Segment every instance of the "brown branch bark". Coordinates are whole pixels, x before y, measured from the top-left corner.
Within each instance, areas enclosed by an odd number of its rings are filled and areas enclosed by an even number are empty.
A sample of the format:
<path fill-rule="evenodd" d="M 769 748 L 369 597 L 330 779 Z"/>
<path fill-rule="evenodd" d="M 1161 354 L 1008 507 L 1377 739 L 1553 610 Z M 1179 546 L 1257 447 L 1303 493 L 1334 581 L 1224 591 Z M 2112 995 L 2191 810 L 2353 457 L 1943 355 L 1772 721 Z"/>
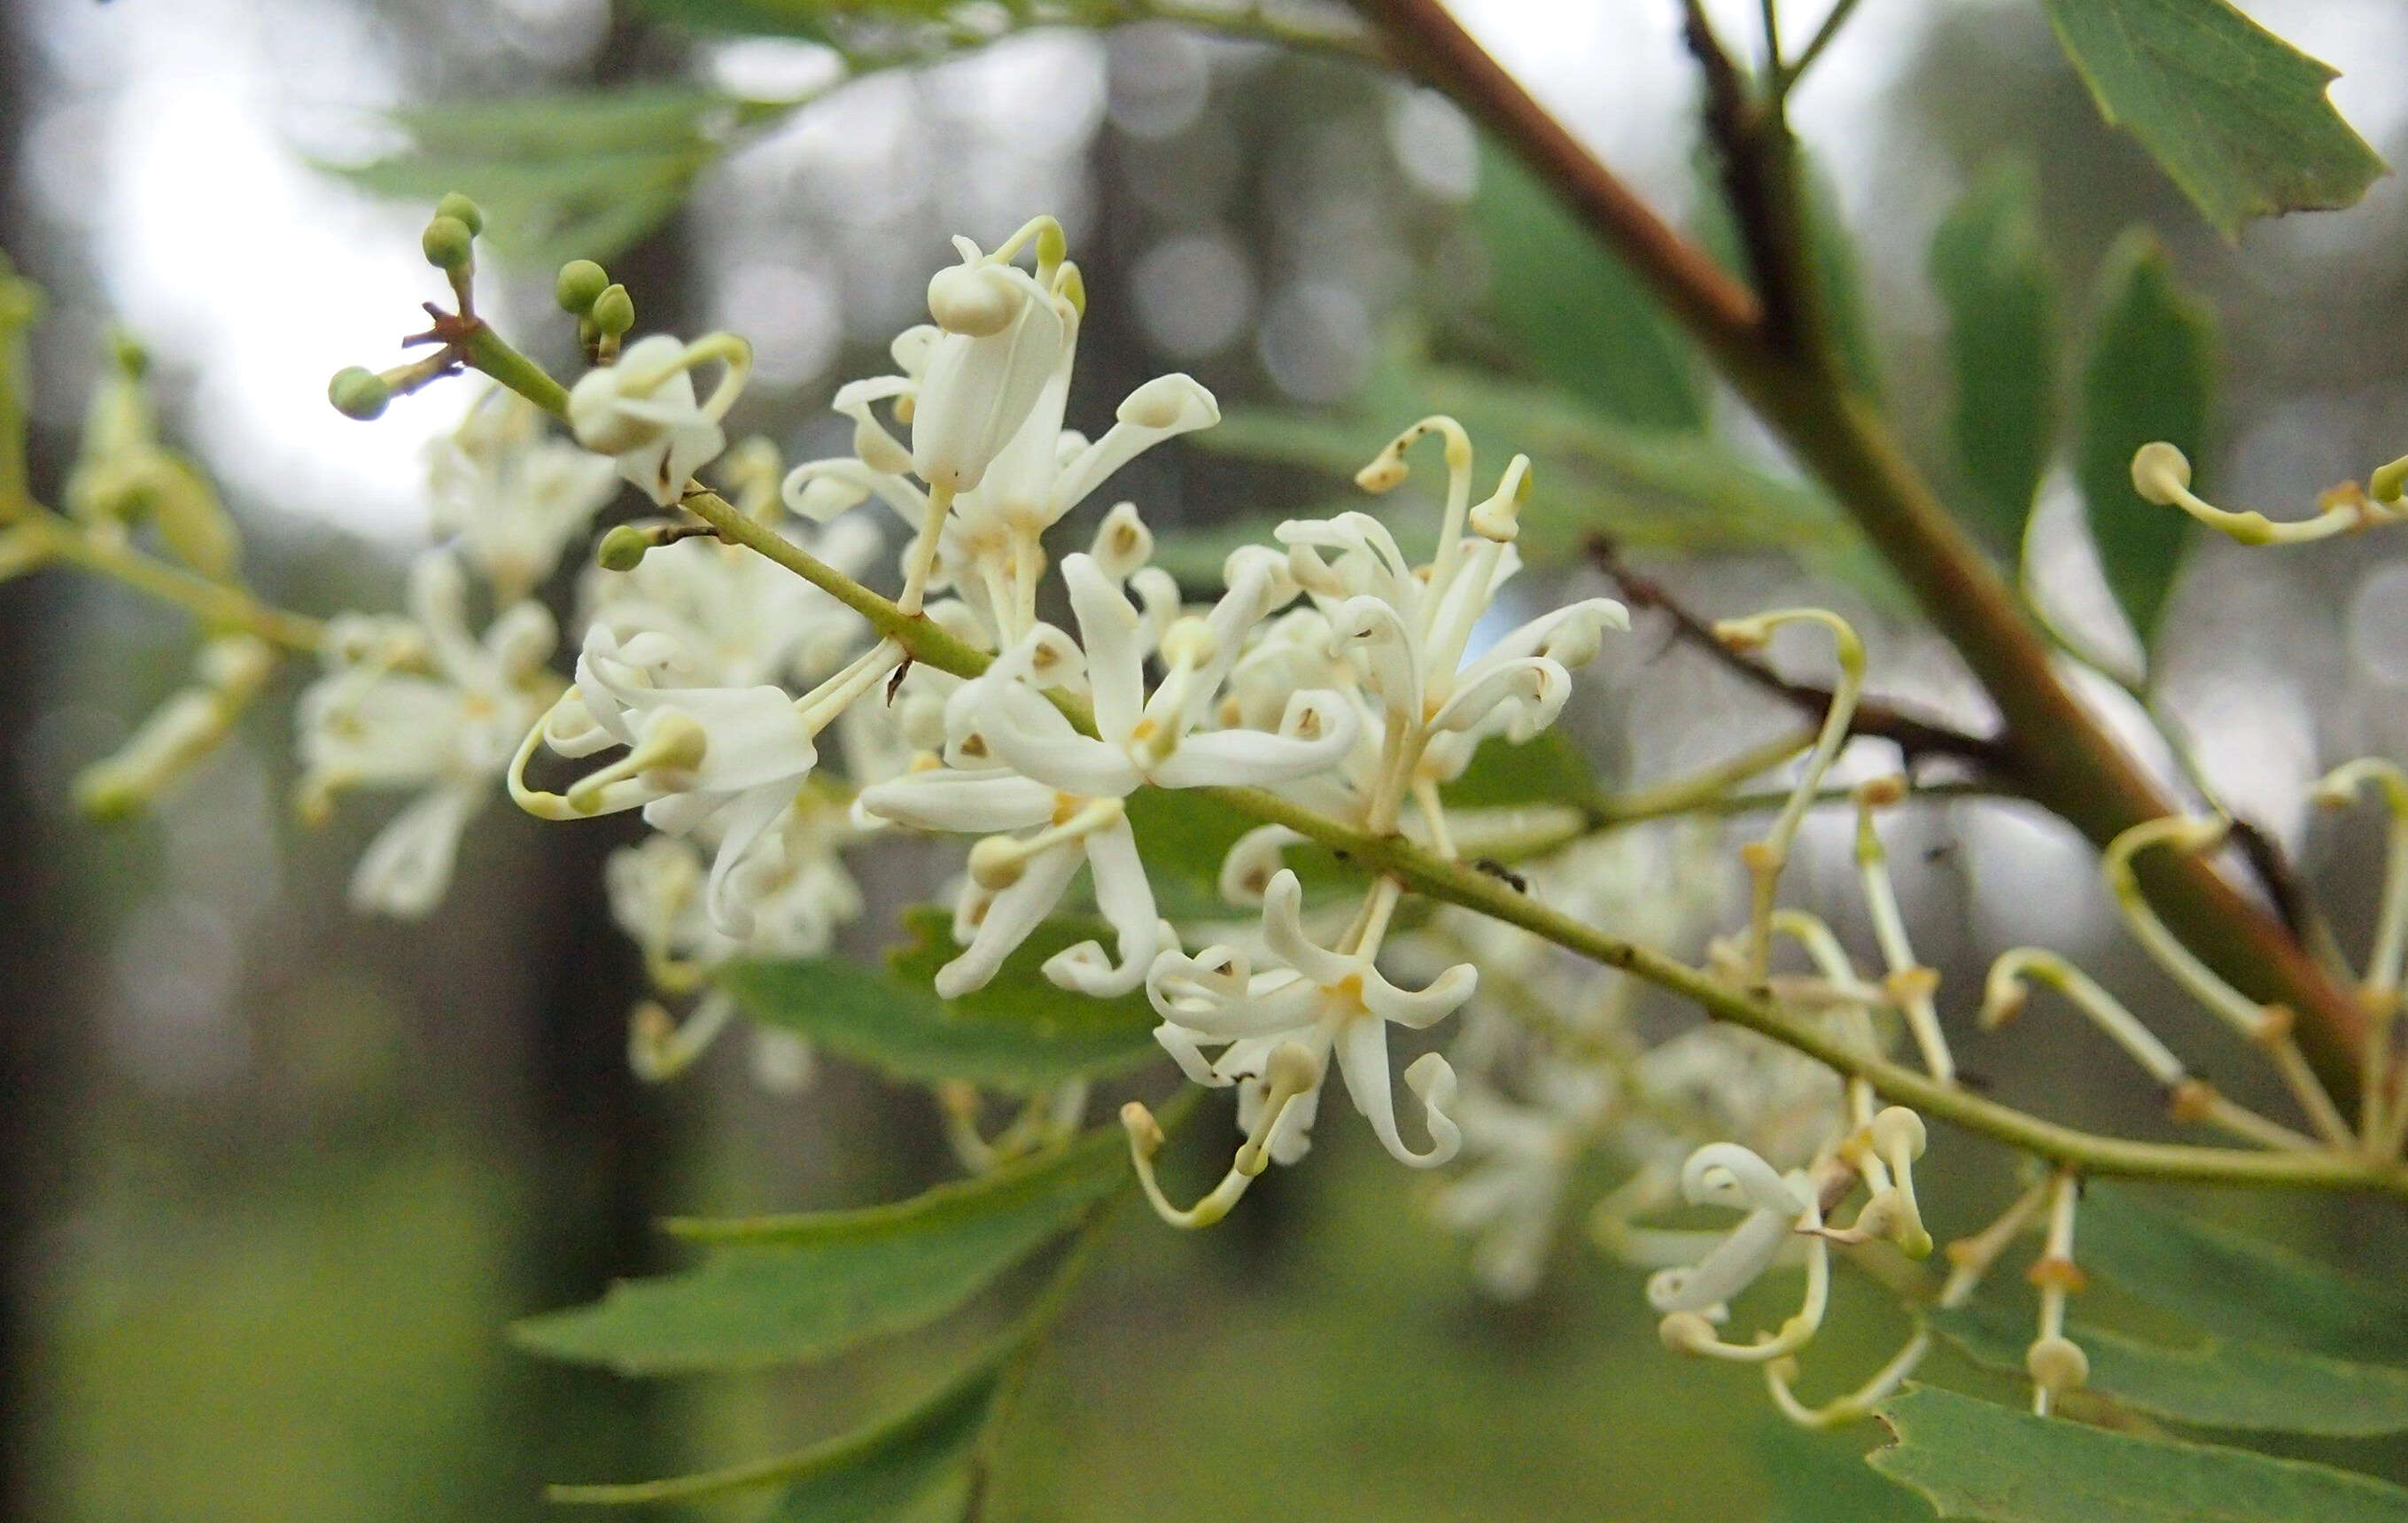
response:
<path fill-rule="evenodd" d="M 1971 542 L 1866 402 L 1850 394 L 1811 317 L 1809 253 L 1794 232 L 1765 240 L 1759 283 L 1811 318 L 1790 334 L 1767 324 L 1765 305 L 1660 218 L 1554 119 L 1434 0 L 1357 0 L 1389 37 L 1391 54 L 1508 143 L 1650 287 L 1799 460 L 1847 509 L 2000 706 L 2011 774 L 2029 795 L 2102 845 L 2128 826 L 2176 812 L 2172 802 L 2058 679 L 2050 650 L 1985 556 Z M 2355 1094 L 2366 1014 L 2351 991 L 2328 975 L 2277 920 L 2249 901 L 2202 859 L 2156 852 L 2143 859 L 2143 882 L 2168 924 L 2219 972 L 2257 999 L 2286 1004 L 2299 1015 L 2298 1036 L 2319 1073 L 2344 1101 Z M 1757 131 L 1723 145 L 1727 155 L 1786 155 L 1786 131 Z M 1793 203 L 1795 186 L 1770 157 L 1750 184 Z M 1742 218 L 1770 215 L 1754 189 L 1733 210 Z"/>

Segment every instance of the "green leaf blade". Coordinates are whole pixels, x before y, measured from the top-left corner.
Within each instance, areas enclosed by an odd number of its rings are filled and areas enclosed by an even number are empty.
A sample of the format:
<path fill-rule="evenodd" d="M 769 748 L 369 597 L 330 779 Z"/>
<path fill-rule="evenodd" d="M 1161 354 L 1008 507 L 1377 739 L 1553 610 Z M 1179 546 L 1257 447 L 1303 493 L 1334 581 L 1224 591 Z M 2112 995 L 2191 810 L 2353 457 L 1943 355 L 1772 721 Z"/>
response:
<path fill-rule="evenodd" d="M 1620 422 L 1641 427 L 1685 432 L 1701 429 L 1706 420 L 1696 357 L 1672 329 L 1637 278 L 1570 215 L 1555 194 L 1493 138 L 1483 136 L 1477 193 L 1470 211 L 1490 258 L 1490 311 L 1531 374 Z"/>
<path fill-rule="evenodd" d="M 2078 1252 L 2084 1265 L 2185 1320 L 2227 1337 L 2318 1353 L 2329 1358 L 2408 1361 L 2408 1292 L 2392 1284 L 2362 1281 L 2249 1234 L 2165 1208 L 2134 1191 L 2095 1182 L 2086 1191 Z"/>
<path fill-rule="evenodd" d="M 1068 1228 L 1125 1180 L 1125 1142 L 1114 1128 L 1091 1134 L 1023 1171 L 1000 1172 L 961 1187 L 937 1209 L 844 1213 L 824 1228 L 795 1218 L 755 1230 L 754 1239 L 719 1247 L 698 1267 L 680 1273 L 618 1284 L 597 1303 L 523 1320 L 511 1331 L 522 1347 L 565 1361 L 604 1366 L 632 1376 L 759 1368 L 825 1357 L 875 1336 L 910 1330 L 957 1309 L 1008 1269 Z"/>
<path fill-rule="evenodd" d="M 884 970 L 838 957 L 739 963 L 722 971 L 720 981 L 752 1017 L 799 1034 L 908 1081 L 957 1081 L 1025 1091 L 1071 1079 L 1126 1071 L 1160 1054 L 1151 1035 L 1157 1020 L 1141 989 L 1115 999 L 1096 999 L 1054 986 L 1040 970 L 1045 959 L 1080 941 L 1100 939 L 1109 948 L 1112 933 L 1101 922 L 1060 914 L 1047 921 L 1010 957 L 989 985 L 953 1001 L 939 999 L 932 989 L 933 975 L 955 952 L 945 910 L 924 906 L 906 912 L 907 941 Z"/>
<path fill-rule="evenodd" d="M 2190 1346 L 2173 1347 L 2076 1323 L 2067 1330 L 2090 1360 L 2087 1387 L 2150 1415 L 2207 1428 L 2357 1438 L 2408 1430 L 2408 1371 L 2298 1353 L 2274 1345 L 2207 1336 Z M 1936 1312 L 1933 1325 L 1978 1362 L 2004 1371 L 2021 1372 L 2032 1325 L 2030 1317 L 1994 1302 Z"/>
<path fill-rule="evenodd" d="M 2211 223 L 2231 239 L 2252 217 L 2354 206 L 2385 167 L 2382 160 L 2333 108 L 2326 91 L 2336 71 L 2289 46 L 2224 0 L 2042 0 L 2052 27 L 2108 122 L 2128 128 Z"/>
<path fill-rule="evenodd" d="M 2408 1489 L 2349 1472 L 2233 1448 L 2142 1438 L 2026 1414 L 1942 1389 L 1918 1386 L 1876 1409 L 1899 1440 L 1868 1457 L 1876 1471 L 1923 1495 L 1943 1518 L 1978 1519 L 1989 1523 L 2373 1523 L 2408 1516 Z"/>
<path fill-rule="evenodd" d="M 1955 389 L 1950 432 L 1976 526 L 1997 550 L 2015 554 L 2051 454 L 2055 426 L 2055 283 L 2042 256 L 2035 204 L 2036 181 L 2028 165 L 2005 165 L 1978 182 L 1945 218 L 1934 236 L 1928 265 L 1948 318 L 1947 349 Z"/>
<path fill-rule="evenodd" d="M 2164 439 L 2199 464 L 2204 449 L 2213 389 L 2216 343 L 2214 319 L 2205 307 L 2177 286 L 2162 246 L 2137 229 L 2117 242 L 2102 270 L 2096 323 L 2082 385 L 2082 430 L 2076 471 L 2091 533 L 2109 586 L 2145 649 L 2151 648 L 2192 525 L 2186 513 L 2143 500 L 2131 483 L 2131 459 L 2143 444 Z"/>

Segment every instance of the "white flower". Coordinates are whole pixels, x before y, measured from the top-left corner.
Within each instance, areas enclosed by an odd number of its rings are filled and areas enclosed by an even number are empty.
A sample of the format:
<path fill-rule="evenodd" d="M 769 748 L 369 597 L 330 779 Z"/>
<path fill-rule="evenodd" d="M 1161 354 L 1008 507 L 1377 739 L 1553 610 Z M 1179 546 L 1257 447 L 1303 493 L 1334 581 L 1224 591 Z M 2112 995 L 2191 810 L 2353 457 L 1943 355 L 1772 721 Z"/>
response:
<path fill-rule="evenodd" d="M 1386 1026 L 1426 1029 L 1459 1008 L 1477 986 L 1477 972 L 1469 963 L 1452 966 L 1421 991 L 1398 988 L 1379 972 L 1370 955 L 1326 950 L 1309 940 L 1301 924 L 1301 886 L 1293 871 L 1282 869 L 1268 885 L 1260 936 L 1280 966 L 1256 974 L 1242 952 L 1220 945 L 1192 957 L 1171 951 L 1158 956 L 1147 978 L 1147 991 L 1163 1022 L 1156 1038 L 1194 1082 L 1221 1087 L 1242 1080 L 1240 1118 L 1251 1146 L 1275 1162 L 1291 1163 L 1304 1155 L 1328 1064 L 1334 1056 L 1351 1098 L 1392 1157 L 1415 1168 L 1431 1168 L 1452 1159 L 1461 1142 L 1461 1131 L 1447 1113 L 1457 1087 L 1444 1056 L 1426 1053 L 1405 1070 L 1404 1083 L 1421 1099 L 1432 1145 L 1422 1153 L 1408 1148 L 1398 1131 L 1391 1085 Z M 1312 1076 L 1311 1084 L 1291 1096 L 1276 1096 L 1268 1081 L 1275 1053 L 1299 1049 Z M 1208 1062 L 1198 1049 L 1209 1044 L 1224 1047 L 1219 1059 Z"/>
<path fill-rule="evenodd" d="M 548 415 L 507 388 L 493 386 L 478 399 L 457 431 L 430 449 L 429 474 L 432 524 L 438 533 L 454 537 L 459 553 L 489 580 L 504 602 L 523 596 L 552 572 L 570 540 L 584 531 L 618 488 L 610 463 L 548 433 Z"/>
<path fill-rule="evenodd" d="M 114 817 L 144 807 L 222 743 L 276 667 L 276 653 L 255 636 L 221 635 L 204 644 L 194 662 L 194 681 L 162 703 L 116 752 L 82 769 L 72 786 L 79 807 L 96 816 Z"/>
<path fill-rule="evenodd" d="M 736 1013 L 732 999 L 708 982 L 712 971 L 730 958 L 744 956 L 793 958 L 819 955 L 828 949 L 837 927 L 861 914 L 862 899 L 837 850 L 856 836 L 838 803 L 805 796 L 786 812 L 737 869 L 733 896 L 750 912 L 748 930 L 741 937 L 726 934 L 706 911 L 703 852 L 688 839 L 661 836 L 613 852 L 605 868 L 613 916 L 643 950 L 648 974 L 664 997 L 702 991 L 693 1010 L 681 1024 L 655 1003 L 638 1005 L 630 1027 L 630 1065 L 648 1081 L 673 1077 L 703 1053 Z M 809 1077 L 810 1046 L 788 1042 L 770 1059 L 781 1074 L 804 1076 L 781 1085 L 789 1092 Z"/>
<path fill-rule="evenodd" d="M 1466 1085 L 1454 1114 L 1463 1134 L 1463 1153 L 1475 1163 L 1432 1195 L 1428 1209 L 1435 1222 L 1450 1230 L 1477 1236 L 1472 1267 L 1482 1285 L 1493 1294 L 1508 1300 L 1528 1297 L 1540 1281 L 1576 1161 L 1605 1116 L 1609 1096 L 1607 1074 L 1548 1059 L 1538 1066 L 1535 1103 L 1518 1103 L 1482 1085 Z"/>
<path fill-rule="evenodd" d="M 933 555 L 928 586 L 951 585 L 980 612 L 1001 645 L 1024 637 L 1036 620 L 1038 578 L 1045 562 L 1039 539 L 1132 458 L 1164 440 L 1219 422 L 1212 394 L 1183 373 L 1160 376 L 1133 391 L 1120 405 L 1114 425 L 1094 442 L 1064 426 L 1081 314 L 1078 304 L 1062 293 L 1060 274 L 1051 295 L 1017 268 L 990 264 L 953 266 L 932 282 L 932 309 L 948 282 L 1004 292 L 1028 324 L 1044 303 L 1051 303 L 1061 324 L 1059 343 L 1047 348 L 1023 333 L 1009 353 L 998 348 L 973 388 L 971 361 L 949 373 L 945 358 L 1004 343 L 1003 334 L 978 338 L 935 326 L 907 330 L 892 346 L 901 374 L 853 382 L 840 389 L 833 406 L 854 422 L 854 456 L 807 463 L 787 476 L 785 499 L 797 513 L 822 522 L 876 494 L 924 539 L 910 554 L 912 568 Z M 872 407 L 885 400 L 912 418 L 912 448 L 908 450 L 880 422 Z M 939 512 L 909 475 L 937 486 L 951 513 Z M 1018 421 L 999 438 L 988 426 L 1015 414 Z M 940 524 L 934 546 L 924 541 L 931 522 Z"/>
<path fill-rule="evenodd" d="M 673 635 L 703 685 L 740 687 L 824 675 L 860 640 L 866 626 L 859 614 L 756 552 L 704 536 L 652 549 L 629 572 L 593 568 L 583 583 L 588 623 L 609 628 L 623 642 L 649 630 Z M 868 524 L 847 522 L 798 541 L 806 551 L 844 574 L 858 577 L 877 550 L 878 535 Z"/>
<path fill-rule="evenodd" d="M 691 477 L 726 448 L 721 423 L 750 374 L 751 350 L 744 340 L 723 332 L 687 344 L 667 335 L 652 335 L 629 347 L 614 364 L 591 369 L 571 388 L 566 411 L 579 443 L 595 453 L 614 457 L 619 473 L 663 508 L 678 503 Z M 714 360 L 724 368 L 709 398 L 697 401 L 690 371 Z"/>
<path fill-rule="evenodd" d="M 1090 941 L 1049 958 L 1045 971 L 1057 984 L 1096 995 L 1118 995 L 1135 988 L 1167 942 L 1121 800 L 1144 784 L 1173 787 L 1283 781 L 1326 768 L 1352 744 L 1352 715 L 1332 693 L 1294 695 L 1283 733 L 1220 731 L 1194 735 L 1246 627 L 1286 590 L 1276 555 L 1233 559 L 1230 589 L 1208 619 L 1180 619 L 1162 638 L 1166 674 L 1149 699 L 1144 687 L 1144 619 L 1092 555 L 1073 554 L 1063 565 L 1086 651 L 1042 625 L 947 702 L 948 758 L 972 767 L 913 771 L 863 791 L 860 807 L 868 814 L 921 828 L 992 832 L 974 848 L 954 928 L 968 949 L 939 973 L 939 989 L 949 997 L 981 986 L 1056 905 L 1083 861 L 1093 870 L 1098 905 L 1119 939 L 1116 965 Z M 1100 738 L 1083 735 L 1036 688 L 1032 672 L 1068 682 L 1084 666 Z"/>
<path fill-rule="evenodd" d="M 1647 1284 L 1648 1300 L 1665 1315 L 1660 1331 L 1667 1343 L 1681 1351 L 1750 1362 L 1768 1362 L 1797 1352 L 1817 1331 L 1828 1300 L 1828 1246 L 1822 1235 L 1818 1184 L 1803 1171 L 1782 1175 L 1753 1151 L 1735 1143 L 1718 1142 L 1692 1153 L 1681 1172 L 1682 1194 L 1693 1205 L 1721 1205 L 1744 1213 L 1742 1219 L 1695 1265 L 1658 1271 Z M 1803 1306 L 1775 1335 L 1743 1346 L 1716 1339 L 1712 1325 L 1727 1318 L 1729 1301 L 1764 1274 L 1799 1233 L 1808 1239 L 1808 1283 Z"/>
<path fill-rule="evenodd" d="M 953 495 L 977 488 L 991 465 L 1010 442 L 1050 385 L 1066 392 L 1077 309 L 1068 295 L 1040 285 L 1038 280 L 1000 258 L 989 258 L 967 237 L 953 239 L 963 263 L 939 270 L 929 282 L 927 302 L 938 329 L 915 378 L 910 459 L 913 472 L 932 487 Z"/>
<path fill-rule="evenodd" d="M 322 815 L 334 792 L 351 787 L 423 790 L 372 843 L 353 874 L 350 895 L 357 907 L 402 916 L 423 915 L 448 888 L 461 832 L 507 769 L 519 739 L 543 711 L 551 692 L 541 665 L 556 642 L 552 620 L 539 606 L 522 602 L 499 613 L 479 641 L 466 625 L 466 579 L 452 554 L 433 551 L 413 564 L 409 587 L 410 620 L 340 620 L 325 646 L 328 672 L 303 694 L 297 705 L 304 812 Z"/>
<path fill-rule="evenodd" d="M 574 686 L 523 741 L 512 772 L 513 794 L 524 808 L 549 818 L 567 818 L 641 808 L 648 823 L 668 834 L 683 834 L 710 822 L 721 836 L 703 899 L 715 927 L 732 938 L 751 935 L 753 921 L 737 870 L 796 797 L 817 764 L 816 734 L 900 659 L 894 646 L 883 642 L 799 702 L 776 686 L 724 687 L 695 685 L 692 662 L 675 637 L 650 630 L 624 641 L 599 624 L 587 631 Z M 539 741 L 563 756 L 580 757 L 618 745 L 628 748 L 624 757 L 580 779 L 564 797 L 528 790 L 517 775 Z"/>

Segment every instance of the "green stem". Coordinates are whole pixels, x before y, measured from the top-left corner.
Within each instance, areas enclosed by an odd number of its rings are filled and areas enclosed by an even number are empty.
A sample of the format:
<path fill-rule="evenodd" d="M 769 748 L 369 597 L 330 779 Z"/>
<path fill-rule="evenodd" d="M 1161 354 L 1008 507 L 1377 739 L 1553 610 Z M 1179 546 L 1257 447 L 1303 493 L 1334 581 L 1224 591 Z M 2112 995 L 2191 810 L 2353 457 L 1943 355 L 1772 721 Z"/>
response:
<path fill-rule="evenodd" d="M 112 578 L 161 600 L 184 609 L 205 624 L 215 627 L 238 629 L 298 653 L 314 654 L 321 648 L 325 625 L 322 621 L 268 605 L 237 587 L 219 582 L 160 560 L 128 545 L 97 539 L 59 514 L 22 497 L 16 499 L 15 533 L 34 535 L 50 556 Z"/>
<path fill-rule="evenodd" d="M 1259 788 L 1211 787 L 1198 792 L 1264 823 L 1283 825 L 1374 873 L 1389 874 L 1418 893 L 1513 924 L 1590 959 L 1626 971 L 1692 1000 L 1713 1016 L 1758 1032 L 1870 1085 L 1885 1098 L 2057 1164 L 2092 1173 L 2196 1183 L 2388 1192 L 2408 1197 L 2408 1168 L 2336 1154 L 2266 1153 L 2128 1141 L 2071 1129 L 1937 1082 L 1920 1072 L 1856 1049 L 1753 995 L 1732 988 L 1674 958 L 1585 927 L 1469 865 L 1444 859 L 1399 836 L 1367 833 Z M 878 633 L 899 643 L 914 659 L 964 678 L 982 674 L 993 658 L 946 633 L 924 615 L 910 615 L 693 482 L 685 504 L 732 540 L 758 551 L 861 613 Z M 565 398 L 557 383 L 533 388 L 511 380 L 535 366 L 510 350 L 515 362 L 486 372 L 553 411 L 546 397 Z M 1051 696 L 1075 726 L 1093 734 L 1092 710 L 1084 700 L 1056 692 Z"/>

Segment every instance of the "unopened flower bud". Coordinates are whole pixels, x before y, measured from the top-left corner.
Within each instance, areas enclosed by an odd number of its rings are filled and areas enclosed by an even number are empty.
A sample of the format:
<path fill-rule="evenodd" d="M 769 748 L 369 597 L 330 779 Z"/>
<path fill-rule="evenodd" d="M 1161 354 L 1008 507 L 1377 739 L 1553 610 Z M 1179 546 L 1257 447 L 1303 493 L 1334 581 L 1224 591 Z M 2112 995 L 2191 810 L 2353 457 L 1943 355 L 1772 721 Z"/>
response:
<path fill-rule="evenodd" d="M 580 259 L 563 264 L 555 278 L 555 302 L 563 311 L 579 316 L 588 316 L 599 297 L 612 285 L 603 266 L 594 261 Z"/>
<path fill-rule="evenodd" d="M 596 548 L 595 560 L 602 568 L 616 572 L 629 572 L 635 570 L 652 545 L 652 539 L 638 525 L 620 524 L 606 532 Z"/>
<path fill-rule="evenodd" d="M 435 208 L 435 217 L 452 219 L 464 224 L 471 235 L 480 235 L 484 228 L 484 218 L 480 208 L 466 194 L 458 192 L 451 192 L 442 196 Z"/>
<path fill-rule="evenodd" d="M 2086 1383 L 2089 1372 L 2086 1355 L 2080 1346 L 2066 1337 L 2057 1335 L 2037 1340 L 2029 1346 L 2027 1356 L 2027 1369 L 2036 1385 L 2054 1394 L 2080 1388 Z"/>
<path fill-rule="evenodd" d="M 359 421 L 375 420 L 385 410 L 391 399 L 391 388 L 379 375 L 361 366 L 350 366 L 339 371 L 329 381 L 328 400 L 338 412 Z"/>
<path fill-rule="evenodd" d="M 611 338 L 622 337 L 633 328 L 635 322 L 635 310 L 631 296 L 623 284 L 613 283 L 605 288 L 595 299 L 588 314 L 599 333 Z"/>
<path fill-rule="evenodd" d="M 422 236 L 422 249 L 429 264 L 447 272 L 456 272 L 469 266 L 473 256 L 473 233 L 466 223 L 456 217 L 437 215 L 428 223 Z"/>

